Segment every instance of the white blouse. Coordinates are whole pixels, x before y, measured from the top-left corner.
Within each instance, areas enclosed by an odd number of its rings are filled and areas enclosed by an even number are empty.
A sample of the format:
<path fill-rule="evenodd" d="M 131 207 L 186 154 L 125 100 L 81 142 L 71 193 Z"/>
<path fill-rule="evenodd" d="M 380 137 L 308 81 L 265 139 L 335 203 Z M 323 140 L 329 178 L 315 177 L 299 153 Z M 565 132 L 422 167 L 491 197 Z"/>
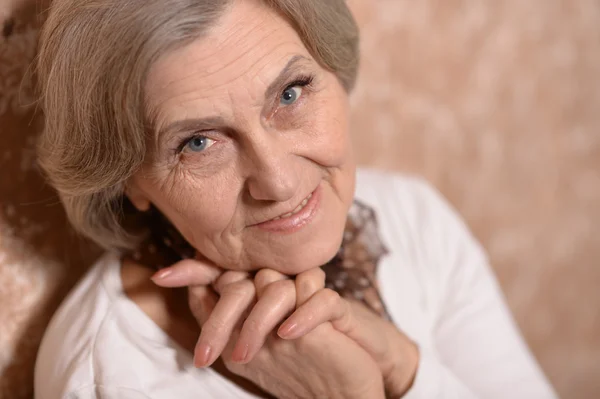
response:
<path fill-rule="evenodd" d="M 358 170 L 356 197 L 374 208 L 378 216 L 381 237 L 390 252 L 380 262 L 378 276 L 382 296 L 394 321 L 400 329 L 417 342 L 420 348 L 420 362 L 414 385 L 403 398 L 410 399 L 508 399 L 549 399 L 557 397 L 520 335 L 507 307 L 484 252 L 457 215 L 432 187 L 418 179 L 366 170 Z M 38 356 L 35 373 L 35 399 L 78 398 L 138 399 L 255 398 L 211 369 L 194 369 L 191 355 L 172 340 L 124 294 L 120 278 L 119 254 L 108 253 L 94 266 L 66 299 L 54 316 L 45 334 Z"/>

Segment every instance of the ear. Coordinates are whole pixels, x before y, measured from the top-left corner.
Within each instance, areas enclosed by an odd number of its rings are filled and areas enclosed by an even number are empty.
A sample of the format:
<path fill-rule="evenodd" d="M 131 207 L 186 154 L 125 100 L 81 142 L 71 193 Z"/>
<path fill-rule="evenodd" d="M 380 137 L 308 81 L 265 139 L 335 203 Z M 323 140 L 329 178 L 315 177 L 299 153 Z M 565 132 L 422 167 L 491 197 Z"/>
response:
<path fill-rule="evenodd" d="M 146 196 L 136 185 L 130 183 L 126 185 L 125 194 L 129 200 L 135 207 L 139 211 L 144 212 L 149 210 L 151 205 L 150 200 Z"/>

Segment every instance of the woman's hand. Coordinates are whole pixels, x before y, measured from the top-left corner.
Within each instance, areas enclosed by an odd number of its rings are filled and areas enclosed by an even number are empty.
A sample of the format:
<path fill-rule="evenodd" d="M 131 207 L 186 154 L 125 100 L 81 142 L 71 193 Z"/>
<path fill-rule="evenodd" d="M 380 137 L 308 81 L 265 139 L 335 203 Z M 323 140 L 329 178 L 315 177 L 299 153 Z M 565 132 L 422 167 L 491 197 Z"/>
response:
<path fill-rule="evenodd" d="M 153 278 L 159 285 L 172 287 L 190 284 L 189 291 L 190 306 L 203 330 L 195 350 L 195 362 L 197 366 L 208 366 L 222 353 L 225 366 L 232 372 L 248 379 L 276 397 L 295 398 L 384 398 L 384 391 L 382 377 L 377 365 L 368 353 L 348 337 L 334 329 L 331 323 L 323 323 L 301 338 L 293 340 L 283 340 L 272 332 L 276 325 L 295 309 L 297 298 L 302 303 L 309 299 L 324 284 L 324 276 L 320 270 L 311 271 L 294 281 L 279 273 L 269 270 L 260 270 L 253 279 L 246 273 L 229 271 L 225 272 L 213 267 L 188 260 L 160 272 Z M 296 291 L 296 281 L 300 287 Z"/>
<path fill-rule="evenodd" d="M 224 351 L 226 361 L 231 358 L 229 368 L 251 363 L 266 342 L 266 347 L 279 340 L 272 331 L 293 311 L 297 309 L 278 330 L 279 337 L 292 341 L 296 344 L 311 340 L 318 331 L 332 327 L 360 345 L 376 362 L 385 379 L 386 388 L 389 394 L 399 396 L 407 390 L 413 378 L 418 358 L 416 347 L 390 323 L 382 319 L 359 303 L 345 301 L 335 292 L 324 288 L 325 275 L 321 269 L 317 268 L 298 275 L 294 281 L 274 271 L 266 269 L 259 271 L 252 281 L 247 273 L 222 271 L 217 268 L 194 261 L 185 261 L 157 274 L 155 281 L 162 286 L 181 286 L 190 285 L 190 306 L 203 326 L 196 350 L 196 362 L 198 366 L 210 365 Z M 336 350 L 345 353 L 338 345 L 336 340 Z M 209 285 L 219 294 L 219 299 Z M 324 342 L 322 336 L 317 342 Z M 343 367 L 348 367 L 348 363 L 344 362 Z"/>

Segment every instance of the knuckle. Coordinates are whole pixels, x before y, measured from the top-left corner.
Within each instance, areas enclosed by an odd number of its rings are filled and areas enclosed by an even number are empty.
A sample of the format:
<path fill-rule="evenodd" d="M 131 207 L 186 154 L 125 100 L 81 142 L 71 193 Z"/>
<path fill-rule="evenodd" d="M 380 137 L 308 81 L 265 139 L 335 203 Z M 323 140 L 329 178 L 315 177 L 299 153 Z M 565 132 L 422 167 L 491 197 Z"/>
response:
<path fill-rule="evenodd" d="M 247 284 L 244 280 L 239 282 L 234 283 L 224 286 L 221 290 L 221 296 L 240 297 L 245 298 L 254 294 L 253 284 Z"/>
<path fill-rule="evenodd" d="M 227 271 L 220 276 L 214 283 L 215 288 L 220 292 L 226 287 L 242 281 L 246 280 L 249 274 L 245 272 L 233 271 Z"/>
<path fill-rule="evenodd" d="M 264 283 L 269 282 L 280 277 L 279 273 L 278 273 L 271 269 L 261 269 L 256 273 L 255 277 L 255 281 Z"/>
<path fill-rule="evenodd" d="M 305 294 L 313 294 L 321 288 L 322 288 L 322 285 L 318 282 L 313 280 L 305 279 L 299 279 L 296 283 L 298 287 L 298 290 Z"/>
<path fill-rule="evenodd" d="M 270 284 L 264 291 L 263 296 L 267 296 L 278 297 L 284 296 L 290 293 L 295 293 L 295 285 L 293 281 L 289 280 L 282 280 Z"/>
<path fill-rule="evenodd" d="M 326 275 L 322 268 L 318 267 L 320 268 L 315 268 L 300 274 L 296 277 L 296 280 L 307 281 L 314 282 L 312 283 L 323 285 L 326 277 Z"/>
<path fill-rule="evenodd" d="M 264 292 L 266 288 L 275 283 L 285 278 L 283 275 L 271 269 L 260 269 L 254 277 L 254 282 L 257 292 Z"/>
<path fill-rule="evenodd" d="M 341 298 L 338 292 L 328 288 L 324 288 L 321 293 L 321 299 L 327 307 L 328 306 L 334 306 L 338 304 Z"/>
<path fill-rule="evenodd" d="M 210 318 L 205 324 L 202 329 L 203 332 L 206 336 L 213 337 L 222 335 L 224 330 L 227 330 L 227 323 L 223 320 L 219 318 Z"/>
<path fill-rule="evenodd" d="M 321 268 L 320 267 L 312 270 L 311 271 L 311 277 L 315 279 L 319 282 L 324 282 L 326 275 L 325 271 Z"/>
<path fill-rule="evenodd" d="M 247 319 L 244 323 L 243 328 L 247 334 L 253 336 L 266 330 L 267 328 L 266 324 L 264 321 L 251 318 L 252 319 Z"/>
<path fill-rule="evenodd" d="M 224 315 L 217 312 L 212 312 L 206 319 L 202 326 L 200 336 L 207 339 L 212 340 L 222 341 L 224 339 L 228 339 L 230 335 L 234 328 L 235 322 L 234 320 L 228 320 Z"/>

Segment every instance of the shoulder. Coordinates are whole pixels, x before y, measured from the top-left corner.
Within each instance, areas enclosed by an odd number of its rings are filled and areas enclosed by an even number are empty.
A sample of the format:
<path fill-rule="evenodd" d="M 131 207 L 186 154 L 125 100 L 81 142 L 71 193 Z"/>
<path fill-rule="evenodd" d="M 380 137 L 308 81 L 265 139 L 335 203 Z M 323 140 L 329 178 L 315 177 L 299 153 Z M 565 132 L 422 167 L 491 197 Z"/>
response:
<path fill-rule="evenodd" d="M 411 234 L 426 235 L 429 241 L 433 235 L 443 234 L 443 230 L 465 229 L 464 223 L 456 211 L 435 187 L 419 176 L 372 170 L 374 169 L 360 169 L 357 173 L 356 198 L 365 202 L 375 209 L 383 226 L 388 225 L 396 230 L 410 230 Z"/>
<path fill-rule="evenodd" d="M 377 170 L 373 169 L 362 168 L 357 171 L 356 190 L 357 198 L 365 200 L 377 200 L 374 202 L 387 202 L 390 207 L 399 208 L 406 212 L 415 211 L 427 207 L 436 207 L 448 208 L 447 203 L 437 189 L 424 179 L 418 176 Z"/>
<path fill-rule="evenodd" d="M 356 198 L 373 207 L 376 213 L 380 232 L 383 240 L 389 251 L 389 256 L 384 259 L 381 270 L 381 279 L 391 301 L 403 304 L 403 308 L 396 311 L 396 319 L 409 323 L 425 314 L 432 319 L 436 319 L 443 308 L 444 303 L 453 293 L 478 283 L 484 277 L 491 275 L 487 255 L 458 213 L 430 183 L 418 177 L 362 169 L 357 176 Z M 419 302 L 419 308 L 408 316 L 404 318 L 409 301 Z"/>
<path fill-rule="evenodd" d="M 152 307 L 156 299 L 143 296 L 155 297 L 148 289 L 147 280 L 148 272 L 134 265 L 123 274 L 127 281 L 123 281 L 121 274 L 122 263 L 119 254 L 106 254 L 88 273 L 68 296 L 55 314 L 43 338 L 36 363 L 35 376 L 35 387 L 36 399 L 71 399 L 108 398 L 123 399 L 189 397 L 192 392 L 206 398 L 225 397 L 222 393 L 231 388 L 211 370 L 194 370 L 192 355 L 174 340 L 135 302 L 125 294 L 125 290 L 135 291 L 132 296 L 140 298 L 141 306 Z"/>
<path fill-rule="evenodd" d="M 115 307 L 119 297 L 118 282 L 110 279 L 119 271 L 120 261 L 118 254 L 108 253 L 101 258 L 95 264 L 72 290 L 55 313 L 45 333 L 37 356 L 35 370 L 35 384 L 36 398 L 61 398 L 96 397 L 87 392 L 99 392 L 94 385 L 103 368 L 98 361 L 98 354 L 115 354 L 114 346 L 118 345 L 119 323 Z"/>
<path fill-rule="evenodd" d="M 407 263 L 413 268 L 417 268 L 427 273 L 431 272 L 439 277 L 439 273 L 446 274 L 460 265 L 456 258 L 466 251 L 478 257 L 485 257 L 484 252 L 459 214 L 437 189 L 425 180 L 419 177 L 365 169 L 361 169 L 357 174 L 357 183 L 356 198 L 363 201 L 375 209 L 381 231 L 391 252 L 400 252 Z"/>
<path fill-rule="evenodd" d="M 72 290 L 62 303 L 53 316 L 51 321 L 46 330 L 36 359 L 35 376 L 36 397 L 47 398 L 59 398 L 64 396 L 67 391 L 82 386 L 87 386 L 93 382 L 93 370 L 91 360 L 93 348 L 105 320 L 110 317 L 110 298 L 105 292 L 103 285 L 103 270 L 110 265 L 112 259 L 109 255 L 105 255 L 95 264 Z"/>

